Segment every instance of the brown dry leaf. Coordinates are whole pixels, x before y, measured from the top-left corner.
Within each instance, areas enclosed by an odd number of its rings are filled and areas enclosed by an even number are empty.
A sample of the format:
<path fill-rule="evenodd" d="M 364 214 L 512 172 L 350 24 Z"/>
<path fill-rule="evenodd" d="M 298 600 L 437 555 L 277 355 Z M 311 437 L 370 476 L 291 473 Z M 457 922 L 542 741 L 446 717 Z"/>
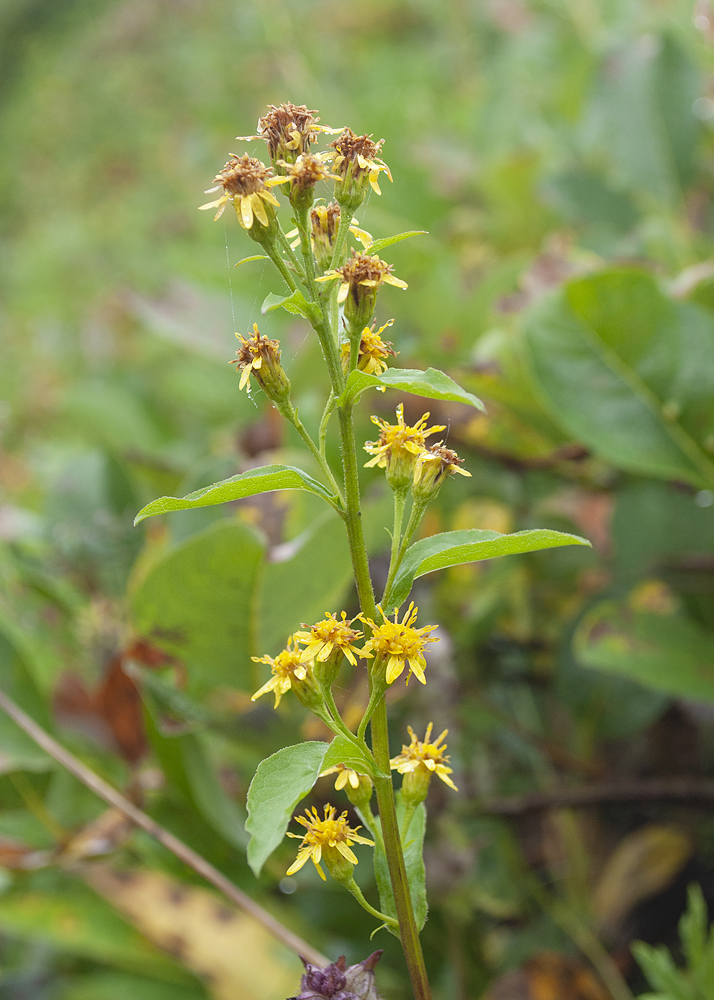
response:
<path fill-rule="evenodd" d="M 593 910 L 598 922 L 600 931 L 605 938 L 612 939 L 623 919 L 637 903 L 668 886 L 692 854 L 693 847 L 689 836 L 678 827 L 652 824 L 643 827 L 623 839 L 606 862 L 593 896 Z"/>
<path fill-rule="evenodd" d="M 140 869 L 118 871 L 105 864 L 93 864 L 85 869 L 85 877 L 91 886 L 114 906 L 151 941 L 166 950 L 204 980 L 217 1000 L 273 1000 L 293 994 L 303 971 L 297 956 L 278 942 L 260 925 L 207 890 L 192 887 L 159 873 Z"/>
<path fill-rule="evenodd" d="M 99 855 L 108 854 L 125 843 L 133 833 L 134 825 L 121 810 L 111 807 L 77 833 L 64 847 L 59 858 L 64 861 L 75 861 Z"/>
<path fill-rule="evenodd" d="M 611 1000 L 610 996 L 590 969 L 575 960 L 555 952 L 543 952 L 529 960 L 522 968 L 500 977 L 491 987 L 482 1000 Z"/>

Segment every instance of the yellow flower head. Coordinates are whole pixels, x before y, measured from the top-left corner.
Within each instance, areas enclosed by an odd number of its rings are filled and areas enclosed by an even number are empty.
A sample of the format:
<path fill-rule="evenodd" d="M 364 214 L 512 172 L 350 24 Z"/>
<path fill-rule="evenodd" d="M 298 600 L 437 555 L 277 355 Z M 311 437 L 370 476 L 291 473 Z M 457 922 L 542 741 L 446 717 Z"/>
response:
<path fill-rule="evenodd" d="M 392 182 L 392 177 L 389 168 L 379 156 L 384 140 L 375 141 L 368 135 L 356 136 L 351 129 L 345 128 L 338 138 L 330 144 L 335 149 L 333 167 L 340 175 L 344 183 L 351 181 L 358 185 L 367 180 L 377 195 L 381 194 L 378 182 L 379 173 L 383 171 Z"/>
<path fill-rule="evenodd" d="M 267 143 L 271 160 L 283 159 L 293 163 L 300 154 L 309 152 L 310 148 L 317 140 L 319 133 L 336 134 L 343 130 L 318 125 L 319 119 L 315 110 L 309 110 L 305 105 L 297 106 L 291 103 L 284 103 L 278 106 L 268 105 L 269 110 L 267 114 L 259 119 L 256 135 L 235 137 L 241 141 L 251 141 L 263 138 Z"/>
<path fill-rule="evenodd" d="M 424 650 L 428 643 L 439 640 L 429 635 L 438 625 L 431 625 L 416 629 L 412 627 L 417 618 L 418 610 L 411 602 L 400 623 L 397 610 L 394 611 L 394 622 L 387 619 L 380 625 L 365 617 L 359 616 L 372 630 L 373 634 L 366 642 L 363 653 L 371 651 L 378 657 L 386 661 L 386 681 L 389 686 L 403 673 L 406 665 L 422 684 L 427 683 L 424 672 L 426 665 Z"/>
<path fill-rule="evenodd" d="M 348 823 L 346 810 L 336 819 L 336 809 L 327 803 L 324 807 L 324 819 L 320 818 L 316 808 L 306 810 L 306 817 L 296 817 L 296 821 L 305 827 L 307 832 L 303 835 L 288 833 L 289 837 L 302 840 L 296 860 L 287 871 L 287 875 L 291 875 L 301 869 L 308 860 L 312 859 L 322 879 L 327 880 L 319 862 L 323 859 L 329 870 L 332 862 L 338 862 L 344 858 L 353 865 L 358 864 L 358 859 L 351 849 L 353 842 L 373 846 L 374 842 L 357 834 L 361 827 L 351 828 Z"/>
<path fill-rule="evenodd" d="M 321 281 L 331 281 L 341 277 L 342 281 L 338 294 L 338 303 L 349 301 L 356 309 L 365 298 L 374 299 L 378 288 L 384 282 L 403 289 L 408 287 L 407 283 L 397 278 L 392 274 L 393 266 L 382 260 L 377 256 L 358 252 L 353 248 L 351 257 L 342 267 L 328 272 L 316 280 Z"/>
<path fill-rule="evenodd" d="M 282 696 L 292 688 L 297 688 L 309 681 L 311 673 L 312 659 L 305 651 L 299 648 L 291 636 L 285 649 L 278 654 L 274 659 L 268 655 L 261 657 L 252 657 L 252 661 L 270 664 L 272 676 L 269 681 L 252 696 L 251 700 L 254 701 L 270 691 L 274 691 L 275 699 L 275 709 L 279 704 Z"/>
<path fill-rule="evenodd" d="M 241 225 L 246 229 L 251 229 L 256 218 L 266 228 L 269 224 L 269 217 L 266 204 L 279 208 L 279 202 L 269 189 L 277 184 L 283 183 L 283 178 L 271 176 L 272 170 L 260 161 L 247 155 L 242 157 L 232 154 L 229 161 L 214 179 L 215 186 L 205 192 L 212 193 L 222 188 L 224 193 L 216 200 L 200 206 L 201 210 L 217 208 L 214 221 L 221 217 L 228 202 L 232 202 Z"/>
<path fill-rule="evenodd" d="M 326 662 L 334 650 L 338 650 L 348 659 L 351 664 L 356 665 L 355 653 L 361 656 L 361 651 L 354 646 L 354 642 L 363 638 L 363 633 L 351 628 L 352 622 L 356 619 L 346 620 L 346 613 L 341 611 L 341 622 L 334 613 L 325 612 L 325 619 L 310 627 L 308 632 L 296 632 L 293 639 L 305 645 L 305 655 L 320 662 Z"/>
<path fill-rule="evenodd" d="M 320 778 L 332 774 L 337 774 L 338 776 L 335 782 L 335 790 L 339 791 L 343 789 L 348 785 L 355 790 L 359 788 L 360 784 L 360 773 L 344 764 L 340 763 L 321 772 Z"/>
<path fill-rule="evenodd" d="M 307 189 L 314 188 L 319 181 L 335 179 L 337 175 L 330 173 L 325 161 L 325 154 L 302 153 L 293 164 L 285 161 L 278 161 L 279 166 L 284 168 L 286 173 L 282 181 L 290 183 L 293 190 L 303 191 Z"/>
<path fill-rule="evenodd" d="M 246 338 L 237 333 L 235 335 L 242 345 L 237 353 L 237 358 L 229 363 L 236 364 L 241 371 L 239 390 L 247 387 L 251 373 L 256 375 L 261 385 L 275 381 L 270 377 L 282 372 L 282 381 L 288 383 L 280 362 L 281 355 L 279 342 L 260 335 L 257 324 L 253 324 L 253 337 Z"/>
<path fill-rule="evenodd" d="M 456 791 L 459 791 L 449 776 L 454 770 L 446 765 L 450 758 L 444 752 L 447 748 L 446 744 L 440 745 L 448 734 L 448 730 L 444 730 L 434 742 L 430 742 L 433 724 L 429 722 L 423 742 L 419 740 L 412 728 L 408 727 L 411 742 L 409 746 L 403 745 L 401 754 L 391 760 L 391 768 L 402 774 L 406 774 L 416 771 L 427 771 L 431 774 L 436 774 L 443 782 Z"/>
<path fill-rule="evenodd" d="M 378 416 L 371 416 L 372 421 L 380 428 L 379 440 L 375 442 L 365 442 L 364 449 L 373 456 L 364 466 L 385 468 L 396 458 L 407 459 L 410 455 L 413 462 L 425 451 L 425 439 L 432 434 L 445 430 L 445 425 L 436 425 L 426 428 L 429 412 L 425 413 L 414 426 L 405 425 L 403 413 L 403 404 L 399 404 L 396 409 L 397 423 L 393 426 Z"/>
<path fill-rule="evenodd" d="M 393 324 L 394 320 L 390 320 L 378 330 L 367 327 L 363 329 L 360 341 L 357 368 L 369 374 L 381 375 L 387 368 L 388 364 L 387 357 L 395 357 L 398 352 L 393 351 L 393 343 L 383 341 L 381 337 L 382 332 Z M 342 366 L 346 373 L 350 358 L 350 344 L 347 342 L 342 345 L 341 352 Z"/>
<path fill-rule="evenodd" d="M 445 479 L 454 474 L 470 477 L 472 473 L 458 467 L 463 461 L 456 452 L 443 446 L 439 443 L 420 453 L 415 463 L 412 490 L 415 499 L 430 501 L 437 495 Z"/>

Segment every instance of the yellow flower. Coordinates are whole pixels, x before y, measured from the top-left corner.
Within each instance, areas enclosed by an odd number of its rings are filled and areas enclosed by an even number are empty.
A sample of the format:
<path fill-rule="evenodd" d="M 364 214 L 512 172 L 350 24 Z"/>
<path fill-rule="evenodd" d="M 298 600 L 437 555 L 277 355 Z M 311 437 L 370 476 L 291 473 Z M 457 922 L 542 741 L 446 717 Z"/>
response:
<path fill-rule="evenodd" d="M 305 645 L 304 653 L 311 658 L 324 663 L 337 648 L 349 661 L 352 665 L 356 665 L 355 652 L 361 655 L 361 651 L 354 646 L 354 642 L 363 638 L 363 633 L 350 627 L 355 618 L 346 621 L 346 614 L 343 610 L 341 614 L 342 620 L 338 620 L 335 613 L 324 612 L 327 618 L 310 627 L 310 632 L 296 632 L 293 639 Z"/>
<path fill-rule="evenodd" d="M 291 688 L 297 688 L 310 679 L 312 659 L 305 651 L 297 647 L 292 636 L 285 649 L 278 654 L 274 659 L 268 655 L 261 657 L 252 657 L 252 661 L 270 664 L 272 676 L 269 681 L 252 696 L 251 700 L 254 701 L 270 691 L 274 691 L 275 699 L 275 708 L 277 708 L 283 695 L 287 693 Z"/>
<path fill-rule="evenodd" d="M 284 182 L 289 182 L 294 189 L 303 190 L 314 187 L 320 181 L 337 178 L 335 174 L 330 173 L 326 165 L 324 153 L 313 154 L 309 153 L 302 153 L 293 164 L 285 161 L 278 161 L 278 165 L 286 170 L 285 177 L 280 179 Z"/>
<path fill-rule="evenodd" d="M 391 768 L 402 774 L 406 774 L 416 771 L 427 771 L 431 774 L 436 774 L 443 782 L 456 791 L 459 791 L 449 776 L 454 770 L 446 765 L 450 758 L 444 752 L 447 748 L 446 744 L 440 745 L 448 734 L 448 730 L 444 730 L 434 742 L 430 742 L 433 724 L 429 722 L 423 742 L 419 740 L 411 727 L 407 727 L 411 740 L 410 746 L 403 745 L 401 753 L 390 761 Z"/>
<path fill-rule="evenodd" d="M 341 176 L 344 185 L 352 182 L 359 187 L 366 178 L 376 194 L 381 195 L 378 181 L 379 173 L 383 171 L 392 182 L 392 177 L 389 168 L 379 156 L 384 140 L 375 141 L 368 135 L 356 136 L 351 129 L 345 128 L 341 135 L 329 145 L 335 149 L 333 167 Z"/>
<path fill-rule="evenodd" d="M 266 210 L 266 203 L 279 208 L 279 202 L 269 189 L 274 186 L 285 182 L 285 178 L 271 176 L 271 169 L 261 162 L 246 155 L 242 157 L 232 154 L 229 161 L 214 179 L 215 186 L 205 192 L 212 193 L 222 188 L 224 193 L 215 201 L 200 206 L 201 210 L 218 208 L 213 221 L 220 219 L 229 201 L 233 203 L 238 218 L 243 228 L 250 229 L 253 225 L 255 217 L 266 228 L 269 224 L 269 216 Z"/>
<path fill-rule="evenodd" d="M 327 803 L 324 807 L 324 819 L 320 818 L 316 808 L 306 810 L 306 817 L 296 817 L 296 821 L 306 827 L 307 831 L 304 836 L 288 833 L 289 837 L 302 840 L 296 860 L 287 871 L 286 875 L 291 875 L 301 869 L 310 858 L 315 865 L 322 879 L 327 880 L 319 862 L 323 859 L 329 870 L 332 862 L 338 862 L 342 857 L 355 866 L 359 861 L 351 849 L 353 842 L 373 846 L 374 842 L 357 834 L 361 827 L 351 828 L 348 823 L 346 810 L 336 819 L 336 809 Z"/>
<path fill-rule="evenodd" d="M 446 429 L 444 425 L 436 425 L 426 428 L 429 412 L 424 413 L 414 426 L 406 425 L 403 416 L 403 404 L 399 404 L 396 409 L 397 423 L 393 426 L 378 416 L 371 416 L 372 422 L 381 429 L 378 442 L 365 442 L 364 449 L 373 456 L 364 466 L 385 468 L 396 458 L 407 459 L 409 454 L 415 461 L 425 450 L 425 440 L 428 436 Z"/>
<path fill-rule="evenodd" d="M 444 481 L 449 475 L 458 474 L 471 478 L 471 473 L 458 467 L 463 461 L 455 451 L 444 447 L 440 443 L 427 450 L 422 451 L 417 458 L 414 469 L 412 492 L 415 499 L 428 502 L 434 499 L 438 493 Z"/>
<path fill-rule="evenodd" d="M 387 619 L 380 625 L 361 615 L 361 620 L 371 627 L 373 633 L 366 643 L 362 654 L 371 650 L 377 656 L 386 661 L 386 681 L 389 686 L 403 673 L 406 665 L 422 684 L 426 683 L 424 671 L 426 664 L 424 650 L 427 644 L 439 640 L 429 635 L 438 625 L 431 625 L 416 629 L 412 627 L 419 611 L 411 602 L 400 623 L 397 610 L 394 611 L 394 622 Z"/>
<path fill-rule="evenodd" d="M 360 773 L 342 763 L 327 769 L 320 774 L 320 778 L 335 773 L 339 774 L 334 784 L 335 790 L 339 791 L 345 788 L 349 783 L 352 789 L 358 789 L 360 785 Z"/>
<path fill-rule="evenodd" d="M 398 352 L 394 352 L 392 343 L 383 341 L 381 337 L 382 332 L 393 324 L 394 320 L 390 320 L 377 330 L 367 327 L 363 329 L 360 342 L 357 365 L 358 370 L 371 374 L 380 375 L 389 367 L 386 359 L 390 356 L 395 357 Z M 350 358 L 350 342 L 344 342 L 341 348 L 341 359 L 343 368 L 346 374 Z"/>
<path fill-rule="evenodd" d="M 338 295 L 338 303 L 344 303 L 349 296 L 357 306 L 364 297 L 373 299 L 379 286 L 384 282 L 403 289 L 409 288 L 407 283 L 397 278 L 391 273 L 393 268 L 377 256 L 358 252 L 353 248 L 351 257 L 342 267 L 328 272 L 315 280 L 323 282 L 342 279 Z"/>
<path fill-rule="evenodd" d="M 283 398 L 290 390 L 290 383 L 280 363 L 281 354 L 278 341 L 260 335 L 257 324 L 253 324 L 253 337 L 245 338 L 237 332 L 235 335 L 241 343 L 241 347 L 237 354 L 237 358 L 229 363 L 236 364 L 241 371 L 239 390 L 248 387 L 250 375 L 254 374 L 261 386 L 271 398 Z"/>

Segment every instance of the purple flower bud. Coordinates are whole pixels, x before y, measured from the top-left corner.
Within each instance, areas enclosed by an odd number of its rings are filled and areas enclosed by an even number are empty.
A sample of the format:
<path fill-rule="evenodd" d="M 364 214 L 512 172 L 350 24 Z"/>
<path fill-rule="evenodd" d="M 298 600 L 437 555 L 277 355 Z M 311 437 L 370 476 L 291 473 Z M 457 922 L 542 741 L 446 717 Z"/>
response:
<path fill-rule="evenodd" d="M 374 969 L 383 951 L 376 951 L 361 963 L 347 967 L 344 956 L 324 968 L 310 964 L 304 958 L 305 972 L 300 982 L 301 994 L 287 1000 L 379 1000 L 374 984 Z"/>

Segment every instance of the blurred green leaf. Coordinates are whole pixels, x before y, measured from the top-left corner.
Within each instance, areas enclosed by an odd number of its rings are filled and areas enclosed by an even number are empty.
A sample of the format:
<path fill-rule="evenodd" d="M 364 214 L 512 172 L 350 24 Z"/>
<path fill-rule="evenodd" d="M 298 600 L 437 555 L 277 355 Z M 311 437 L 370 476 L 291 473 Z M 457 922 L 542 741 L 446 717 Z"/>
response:
<path fill-rule="evenodd" d="M 289 313 L 308 319 L 315 314 L 315 306 L 308 302 L 299 290 L 296 290 L 289 295 L 285 296 L 280 296 L 273 293 L 269 293 L 263 302 L 261 308 L 261 313 L 266 314 L 282 307 Z"/>
<path fill-rule="evenodd" d="M 218 522 L 190 538 L 158 559 L 132 588 L 130 595 L 130 607 L 135 630 L 142 636 L 183 661 L 188 668 L 189 693 L 204 693 L 222 685 L 247 688 L 250 684 L 250 657 L 254 650 L 254 605 L 259 570 L 263 556 L 263 543 L 254 530 L 239 522 Z"/>
<path fill-rule="evenodd" d="M 52 728 L 49 712 L 35 682 L 31 668 L 33 653 L 31 646 L 19 628 L 0 614 L 0 687 L 44 728 Z M 0 708 L 0 774 L 17 770 L 42 771 L 55 768 L 55 762 L 21 729 Z"/>
<path fill-rule="evenodd" d="M 463 389 L 446 374 L 430 367 L 425 371 L 413 369 L 387 369 L 382 375 L 378 376 L 357 370 L 350 374 L 345 390 L 338 400 L 338 405 L 344 405 L 350 401 L 356 399 L 367 389 L 373 387 L 384 387 L 403 391 L 424 397 L 465 403 L 485 412 L 485 407 L 481 400 Z"/>
<path fill-rule="evenodd" d="M 711 454 L 714 438 L 714 319 L 697 307 L 667 299 L 648 274 L 630 268 L 609 271 L 573 282 L 533 311 L 524 328 L 534 373 L 557 418 L 568 432 L 617 466 L 664 478 L 678 478 L 701 486 L 714 485 L 714 467 Z"/>
<path fill-rule="evenodd" d="M 118 972 L 87 972 L 72 978 L 64 987 L 60 1000 L 135 1000 L 206 1000 L 207 994 L 203 986 L 197 982 L 193 985 L 169 984 L 139 976 Z"/>
<path fill-rule="evenodd" d="M 150 503 L 140 510 L 135 519 L 135 525 L 147 517 L 170 512 L 215 505 L 233 501 L 257 494 L 286 489 L 306 490 L 333 504 L 334 498 L 328 489 L 300 469 L 290 466 L 272 465 L 249 470 L 224 481 L 208 486 L 189 494 L 185 498 L 163 497 Z"/>
<path fill-rule="evenodd" d="M 247 798 L 248 818 L 244 827 L 250 836 L 247 854 L 249 864 L 257 878 L 267 859 L 283 838 L 297 803 L 312 789 L 321 771 L 328 744 L 317 742 L 308 742 L 284 748 L 261 762 L 250 785 Z"/>
<path fill-rule="evenodd" d="M 399 607 L 407 598 L 415 579 L 440 569 L 476 561 L 570 545 L 590 545 L 589 541 L 578 536 L 547 529 L 532 529 L 510 534 L 506 534 L 480 529 L 466 529 L 438 534 L 415 542 L 407 551 L 386 601 L 389 607 Z"/>
<path fill-rule="evenodd" d="M 604 601 L 597 605 L 582 618 L 574 637 L 575 656 L 585 665 L 624 676 L 674 696 L 714 702 L 714 635 L 705 631 L 692 620 L 675 614 L 658 614 L 639 610 L 611 601 Z"/>
<path fill-rule="evenodd" d="M 376 254 L 390 246 L 416 235 L 428 235 L 427 231 L 421 230 L 416 231 L 412 230 L 389 237 L 378 239 L 373 241 L 364 249 L 364 253 L 372 254 Z"/>

